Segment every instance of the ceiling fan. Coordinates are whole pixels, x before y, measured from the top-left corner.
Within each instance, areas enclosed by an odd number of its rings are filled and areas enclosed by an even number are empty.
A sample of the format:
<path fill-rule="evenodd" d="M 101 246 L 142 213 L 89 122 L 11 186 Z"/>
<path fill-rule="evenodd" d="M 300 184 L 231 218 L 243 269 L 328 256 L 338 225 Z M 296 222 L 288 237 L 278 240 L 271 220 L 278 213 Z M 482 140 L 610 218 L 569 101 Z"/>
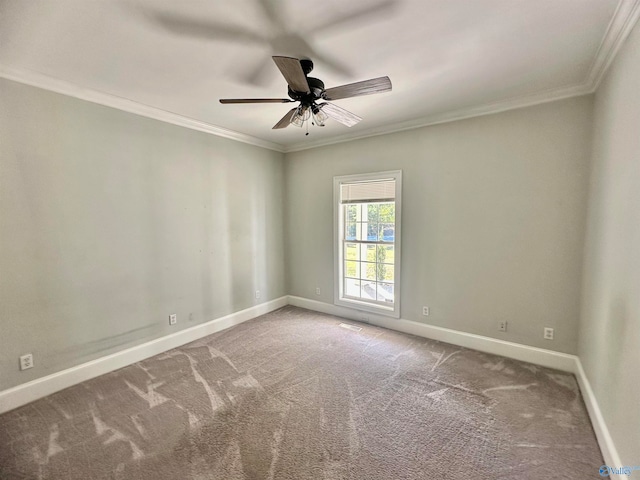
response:
<path fill-rule="evenodd" d="M 356 115 L 327 101 L 391 91 L 392 87 L 390 79 L 386 76 L 326 89 L 323 82 L 319 79 L 307 76 L 314 69 L 312 60 L 280 56 L 273 56 L 272 58 L 287 82 L 289 98 L 220 99 L 220 103 L 227 104 L 266 103 L 282 103 L 299 102 L 299 105 L 292 109 L 278 122 L 271 128 L 276 129 L 286 128 L 290 124 L 301 127 L 310 119 L 316 126 L 324 126 L 327 119 L 331 118 L 348 127 L 355 125 L 362 119 Z"/>

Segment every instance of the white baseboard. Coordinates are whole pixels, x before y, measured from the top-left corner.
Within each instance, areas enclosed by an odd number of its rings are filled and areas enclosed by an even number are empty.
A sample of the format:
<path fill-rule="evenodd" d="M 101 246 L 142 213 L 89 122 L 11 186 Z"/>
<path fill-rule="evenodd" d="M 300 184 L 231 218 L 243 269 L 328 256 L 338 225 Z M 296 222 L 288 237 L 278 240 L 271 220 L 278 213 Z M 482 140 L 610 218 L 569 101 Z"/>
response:
<path fill-rule="evenodd" d="M 460 346 L 560 370 L 574 373 L 577 356 L 501 340 L 451 329 L 429 325 L 414 321 L 403 319 L 397 319 L 330 304 L 296 296 L 289 296 L 289 304 L 307 309 L 351 319 L 358 321 L 363 321 L 363 314 L 367 317 L 366 323 Z"/>
<path fill-rule="evenodd" d="M 578 356 L 542 349 L 445 328 L 433 326 L 403 319 L 397 319 L 376 315 L 301 297 L 288 296 L 288 304 L 357 321 L 364 321 L 363 316 L 367 317 L 366 323 L 448 343 L 564 371 L 575 374 L 578 383 L 606 465 L 618 467 L 622 464 L 597 401 Z"/>
<path fill-rule="evenodd" d="M 619 467 L 623 465 L 601 411 L 594 393 L 579 358 L 576 359 L 575 373 L 587 410 L 606 464 L 607 466 Z"/>
<path fill-rule="evenodd" d="M 363 315 L 367 316 L 367 323 L 378 326 L 444 342 L 568 372 L 574 373 L 581 391 L 606 464 L 610 466 L 622 466 L 621 461 L 593 391 L 580 361 L 577 356 L 519 344 L 403 319 L 390 318 L 295 296 L 285 296 L 166 336 L 32 381 L 0 392 L 0 414 L 16 408 L 81 382 L 99 376 L 244 322 L 287 305 L 291 305 L 358 321 L 363 321 Z"/>
<path fill-rule="evenodd" d="M 277 299 L 266 302 L 165 336 L 82 364 L 29 382 L 0 392 L 0 414 L 24 405 L 43 397 L 79 383 L 110 372 L 180 346 L 270 312 L 287 305 L 288 298 L 284 296 Z"/>

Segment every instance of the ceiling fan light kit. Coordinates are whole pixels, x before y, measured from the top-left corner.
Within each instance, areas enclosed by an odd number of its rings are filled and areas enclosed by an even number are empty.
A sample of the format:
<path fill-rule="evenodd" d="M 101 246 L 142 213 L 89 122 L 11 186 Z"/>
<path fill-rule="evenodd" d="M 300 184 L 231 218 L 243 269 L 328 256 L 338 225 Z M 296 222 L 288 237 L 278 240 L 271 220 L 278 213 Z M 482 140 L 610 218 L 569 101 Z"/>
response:
<path fill-rule="evenodd" d="M 327 114 L 322 110 L 323 104 L 319 105 L 312 105 L 311 109 L 312 113 L 313 120 L 316 125 L 321 127 L 325 126 L 325 122 L 329 118 Z"/>
<path fill-rule="evenodd" d="M 305 106 L 301 105 L 296 109 L 295 114 L 291 117 L 290 124 L 298 127 L 302 127 L 305 121 L 307 121 L 310 117 L 311 112 L 309 108 Z"/>
<path fill-rule="evenodd" d="M 326 101 L 392 91 L 390 77 L 382 77 L 326 89 L 323 82 L 319 79 L 307 76 L 313 69 L 313 62 L 308 59 L 299 59 L 290 57 L 274 56 L 273 60 L 287 82 L 289 99 L 267 99 L 263 98 L 249 99 L 219 99 L 222 104 L 243 103 L 281 103 L 300 102 L 298 106 L 292 109 L 271 128 L 276 129 L 286 128 L 290 123 L 301 128 L 306 124 L 308 136 L 308 122 L 310 118 L 314 125 L 322 127 L 330 117 L 349 128 L 363 119 L 350 112 Z M 317 102 L 323 100 L 322 104 Z"/>

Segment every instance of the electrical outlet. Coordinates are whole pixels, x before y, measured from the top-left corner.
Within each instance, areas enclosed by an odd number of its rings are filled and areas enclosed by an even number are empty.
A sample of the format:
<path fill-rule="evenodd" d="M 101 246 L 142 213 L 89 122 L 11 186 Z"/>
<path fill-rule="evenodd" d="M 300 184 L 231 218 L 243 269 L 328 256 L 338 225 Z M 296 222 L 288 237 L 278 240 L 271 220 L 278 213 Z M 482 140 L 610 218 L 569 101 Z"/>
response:
<path fill-rule="evenodd" d="M 507 330 L 507 322 L 505 321 L 502 321 L 498 322 L 498 330 L 504 332 L 508 331 Z"/>
<path fill-rule="evenodd" d="M 545 327 L 544 330 L 544 339 L 553 340 L 554 338 L 554 330 L 553 328 Z"/>
<path fill-rule="evenodd" d="M 428 306 L 423 306 L 422 313 L 425 316 L 429 316 L 430 312 L 430 310 Z"/>
<path fill-rule="evenodd" d="M 321 295 L 321 291 L 320 287 L 316 287 L 316 295 Z"/>
<path fill-rule="evenodd" d="M 256 299 L 260 299 L 261 298 L 261 294 L 260 290 L 256 290 L 255 293 L 255 297 Z"/>
<path fill-rule="evenodd" d="M 171 325 L 175 325 L 177 322 L 177 314 L 170 314 L 169 317 L 169 324 Z"/>
<path fill-rule="evenodd" d="M 19 357 L 20 359 L 20 370 L 24 370 L 32 368 L 34 366 L 33 359 L 33 355 L 30 353 Z"/>

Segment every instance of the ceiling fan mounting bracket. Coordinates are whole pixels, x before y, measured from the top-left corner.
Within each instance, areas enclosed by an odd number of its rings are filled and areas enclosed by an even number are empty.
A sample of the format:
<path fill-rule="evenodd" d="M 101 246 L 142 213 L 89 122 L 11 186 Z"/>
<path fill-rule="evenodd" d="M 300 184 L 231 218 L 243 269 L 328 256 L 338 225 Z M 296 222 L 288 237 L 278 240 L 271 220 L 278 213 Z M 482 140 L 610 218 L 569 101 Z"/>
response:
<path fill-rule="evenodd" d="M 307 75 L 313 70 L 314 66 L 312 60 L 308 59 L 300 59 L 300 63 L 302 68 L 305 75 Z"/>

